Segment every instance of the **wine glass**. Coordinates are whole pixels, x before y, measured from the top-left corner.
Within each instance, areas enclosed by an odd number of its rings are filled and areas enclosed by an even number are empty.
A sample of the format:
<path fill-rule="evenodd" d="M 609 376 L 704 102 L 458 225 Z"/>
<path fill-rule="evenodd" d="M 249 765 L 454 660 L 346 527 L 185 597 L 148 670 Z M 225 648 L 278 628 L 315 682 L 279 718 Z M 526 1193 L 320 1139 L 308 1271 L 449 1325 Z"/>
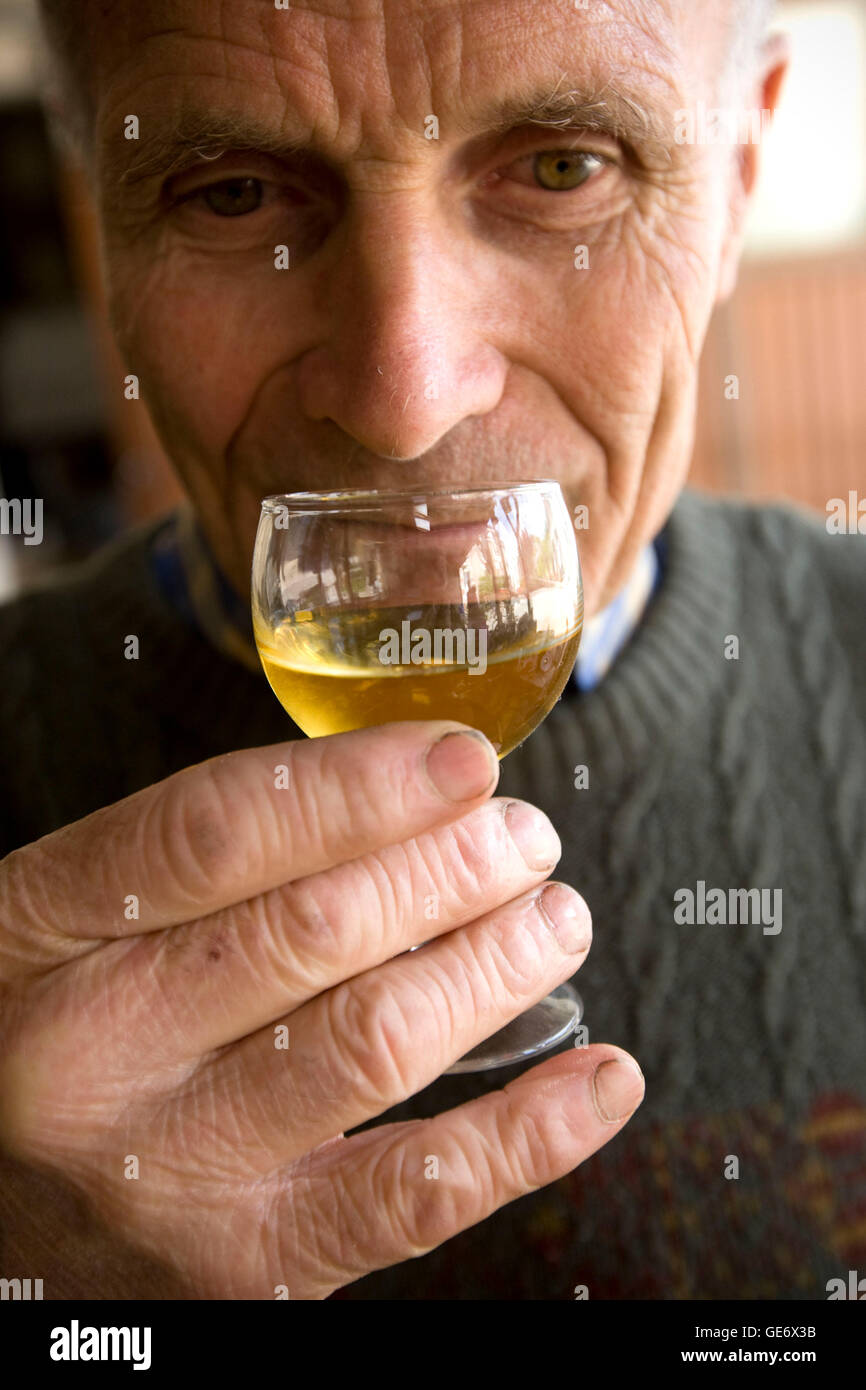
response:
<path fill-rule="evenodd" d="M 548 715 L 572 673 L 582 630 L 583 590 L 574 528 L 559 484 L 548 479 L 460 489 L 303 492 L 263 498 L 252 566 L 252 614 L 255 639 L 265 673 L 280 703 L 305 734 L 316 737 L 399 720 L 455 719 L 484 732 L 501 759 L 521 743 Z M 565 983 L 453 1064 L 449 1072 L 480 1071 L 517 1062 L 551 1048 L 570 1034 L 580 1021 L 583 1003 L 573 986 Z"/>

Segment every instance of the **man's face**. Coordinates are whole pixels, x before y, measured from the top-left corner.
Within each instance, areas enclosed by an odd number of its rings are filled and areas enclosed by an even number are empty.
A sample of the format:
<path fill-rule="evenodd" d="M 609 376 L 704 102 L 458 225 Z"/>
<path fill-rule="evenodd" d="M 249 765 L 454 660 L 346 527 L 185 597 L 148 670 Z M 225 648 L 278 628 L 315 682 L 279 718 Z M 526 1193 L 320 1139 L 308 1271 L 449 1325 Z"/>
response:
<path fill-rule="evenodd" d="M 578 533 L 589 614 L 608 601 L 627 578 L 641 545 L 663 524 L 689 468 L 698 357 L 731 244 L 730 211 L 736 199 L 735 152 L 722 144 L 676 144 L 675 111 L 715 102 L 724 48 L 725 6 L 709 0 L 520 0 L 298 0 L 285 10 L 268 0 L 147 0 L 112 8 L 101 24 L 97 84 L 96 169 L 113 322 L 126 361 L 221 562 L 240 592 L 245 593 L 261 497 L 304 489 L 449 485 L 548 477 L 560 480 L 570 507 L 586 504 L 590 525 Z M 568 126 L 530 125 L 514 109 L 553 92 L 578 92 L 596 104 Z M 206 149 L 208 122 L 238 126 L 209 160 L 189 151 L 166 173 L 179 123 Z M 125 139 L 130 114 L 138 117 L 139 139 Z"/>

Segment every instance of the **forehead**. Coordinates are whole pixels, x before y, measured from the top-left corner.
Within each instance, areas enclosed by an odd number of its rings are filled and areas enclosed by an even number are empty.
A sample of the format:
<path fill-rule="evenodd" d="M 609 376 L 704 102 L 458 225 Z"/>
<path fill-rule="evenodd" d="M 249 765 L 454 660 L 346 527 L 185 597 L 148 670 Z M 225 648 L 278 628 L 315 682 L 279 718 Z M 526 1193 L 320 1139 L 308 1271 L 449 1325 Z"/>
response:
<path fill-rule="evenodd" d="M 115 122 L 117 115 L 174 112 L 212 101 L 224 112 L 255 113 L 266 124 L 281 119 L 294 139 L 339 155 L 341 146 L 355 155 L 382 153 L 409 130 L 417 132 L 429 114 L 449 124 L 449 133 L 472 134 L 508 121 L 510 100 L 518 107 L 522 96 L 577 87 L 584 98 L 610 90 L 646 108 L 671 111 L 704 92 L 718 62 L 726 0 L 463 0 L 293 0 L 289 9 L 277 9 L 274 0 L 142 0 L 103 6 L 94 37 L 97 119 Z"/>

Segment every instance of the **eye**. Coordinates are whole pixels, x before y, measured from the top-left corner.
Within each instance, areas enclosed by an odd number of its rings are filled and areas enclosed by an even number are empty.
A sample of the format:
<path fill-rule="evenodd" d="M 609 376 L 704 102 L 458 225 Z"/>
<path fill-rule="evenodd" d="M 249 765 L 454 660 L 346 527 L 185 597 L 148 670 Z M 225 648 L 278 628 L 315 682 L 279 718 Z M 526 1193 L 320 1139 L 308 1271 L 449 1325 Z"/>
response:
<path fill-rule="evenodd" d="M 606 161 L 601 157 L 588 151 L 578 150 L 552 150 L 536 153 L 532 159 L 533 175 L 541 187 L 547 191 L 569 191 L 578 187 L 604 166 Z"/>
<path fill-rule="evenodd" d="M 263 200 L 263 185 L 260 179 L 249 177 L 226 180 L 198 191 L 197 196 L 201 198 L 211 212 L 219 216 L 229 218 L 242 216 L 257 211 Z"/>

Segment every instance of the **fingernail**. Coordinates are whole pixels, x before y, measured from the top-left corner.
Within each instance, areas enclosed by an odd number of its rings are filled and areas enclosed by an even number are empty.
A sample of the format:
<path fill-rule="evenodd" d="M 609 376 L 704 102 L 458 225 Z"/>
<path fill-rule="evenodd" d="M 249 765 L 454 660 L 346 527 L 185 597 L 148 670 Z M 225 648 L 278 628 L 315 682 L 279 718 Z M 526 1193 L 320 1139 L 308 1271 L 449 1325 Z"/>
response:
<path fill-rule="evenodd" d="M 597 1067 L 592 1080 L 592 1089 L 595 1108 L 603 1122 L 612 1123 L 628 1116 L 636 1109 L 643 1097 L 645 1088 L 643 1074 L 637 1064 L 631 1060 L 621 1059 L 608 1059 Z"/>
<path fill-rule="evenodd" d="M 428 748 L 426 756 L 426 768 L 429 778 L 440 795 L 451 801 L 461 801 L 474 798 L 493 788 L 498 778 L 499 764 L 492 746 L 481 732 L 473 730 L 449 731 Z"/>
<path fill-rule="evenodd" d="M 538 896 L 537 902 L 544 916 L 548 921 L 561 947 L 570 954 L 587 948 L 592 935 L 588 928 L 587 909 L 579 895 L 567 885 L 556 882 L 547 885 Z"/>
<path fill-rule="evenodd" d="M 530 804 L 518 801 L 509 801 L 505 806 L 504 815 L 507 828 L 526 864 L 532 870 L 551 869 L 561 856 L 562 848 L 559 836 L 546 815 Z"/>

